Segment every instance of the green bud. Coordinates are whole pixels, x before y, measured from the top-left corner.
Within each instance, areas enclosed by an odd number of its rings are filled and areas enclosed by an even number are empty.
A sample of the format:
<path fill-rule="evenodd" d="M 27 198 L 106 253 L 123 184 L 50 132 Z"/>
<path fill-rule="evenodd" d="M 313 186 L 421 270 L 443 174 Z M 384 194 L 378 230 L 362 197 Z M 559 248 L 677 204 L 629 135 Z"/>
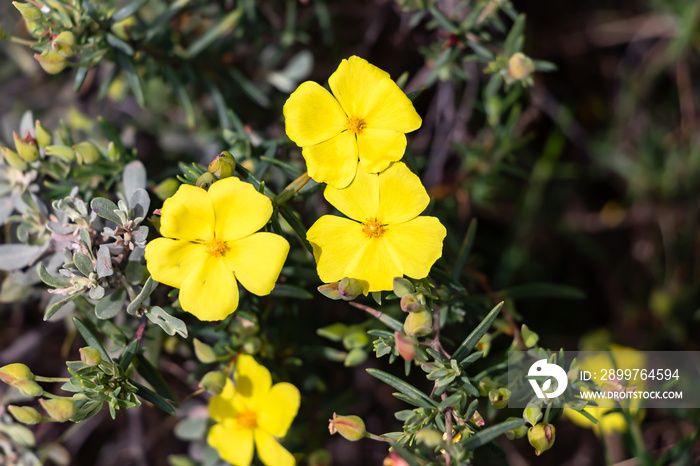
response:
<path fill-rule="evenodd" d="M 415 358 L 417 347 L 418 342 L 416 338 L 405 335 L 398 331 L 395 331 L 394 338 L 395 336 L 395 344 L 398 351 L 401 356 L 404 360 L 411 361 Z"/>
<path fill-rule="evenodd" d="M 175 178 L 168 178 L 153 188 L 153 190 L 157 197 L 162 200 L 168 199 L 168 198 L 173 196 L 177 191 L 181 183 Z"/>
<path fill-rule="evenodd" d="M 205 374 L 201 380 L 200 387 L 204 389 L 211 394 L 218 395 L 222 392 L 226 382 L 226 376 L 222 372 L 218 371 L 212 371 Z"/>
<path fill-rule="evenodd" d="M 485 422 L 483 418 L 478 411 L 474 411 L 474 412 L 470 420 L 473 424 L 479 427 L 483 427 L 485 426 Z"/>
<path fill-rule="evenodd" d="M 217 357 L 215 352 L 213 348 L 209 345 L 200 341 L 200 340 L 195 337 L 193 341 L 194 347 L 195 355 L 200 362 L 205 363 L 211 363 L 216 361 Z"/>
<path fill-rule="evenodd" d="M 27 162 L 31 163 L 36 161 L 39 159 L 40 155 L 37 143 L 35 139 L 29 134 L 23 139 L 15 132 L 13 132 L 13 137 L 15 144 L 16 150 L 18 154 L 21 158 Z"/>
<path fill-rule="evenodd" d="M 401 298 L 400 303 L 401 309 L 406 312 L 412 313 L 420 311 L 424 309 L 424 303 L 423 305 L 424 298 L 420 295 L 410 293 L 405 295 Z"/>
<path fill-rule="evenodd" d="M 510 390 L 506 388 L 500 388 L 498 389 L 494 389 L 489 391 L 489 399 L 492 405 L 497 409 L 501 409 L 507 406 L 510 395 Z"/>
<path fill-rule="evenodd" d="M 350 441 L 356 441 L 365 437 L 367 433 L 364 422 L 360 417 L 352 415 L 350 416 L 338 416 L 335 412 L 332 419 L 329 422 L 329 431 L 331 435 L 338 433 L 346 439 Z"/>
<path fill-rule="evenodd" d="M 339 290 L 339 282 L 335 282 L 333 283 L 325 284 L 318 287 L 317 290 L 322 294 L 328 298 L 335 300 L 341 300 Z"/>
<path fill-rule="evenodd" d="M 72 418 L 76 413 L 76 407 L 74 402 L 72 399 L 60 398 L 55 399 L 40 399 L 39 402 L 43 408 L 51 418 L 59 422 L 65 422 Z"/>
<path fill-rule="evenodd" d="M 78 163 L 83 164 L 90 165 L 97 161 L 101 156 L 100 152 L 96 145 L 88 141 L 84 141 L 76 145 L 72 146 L 72 148 L 75 152 Z"/>
<path fill-rule="evenodd" d="M 324 327 L 317 329 L 317 333 L 318 335 L 333 341 L 341 341 L 344 336 L 347 332 L 348 328 L 345 324 L 339 323 L 335 323 Z"/>
<path fill-rule="evenodd" d="M 14 151 L 8 148 L 4 147 L 0 147 L 0 151 L 6 163 L 13 168 L 19 170 L 26 170 L 28 166 L 26 162 Z"/>
<path fill-rule="evenodd" d="M 107 146 L 107 156 L 109 160 L 114 161 L 119 161 L 122 157 L 122 151 L 113 143 L 115 142 L 110 141 Z"/>
<path fill-rule="evenodd" d="M 408 294 L 413 293 L 415 289 L 412 283 L 408 279 L 401 277 L 394 277 L 393 282 L 393 292 L 397 297 L 402 298 Z"/>
<path fill-rule="evenodd" d="M 47 50 L 39 54 L 35 54 L 34 57 L 45 71 L 50 74 L 57 74 L 64 70 L 66 66 L 66 57 L 54 50 Z"/>
<path fill-rule="evenodd" d="M 442 443 L 442 433 L 436 429 L 426 428 L 418 431 L 415 435 L 416 440 L 424 444 L 429 448 L 434 448 Z"/>
<path fill-rule="evenodd" d="M 26 365 L 19 363 L 13 363 L 8 365 L 1 367 L 0 369 L 0 380 L 12 386 L 16 381 L 27 380 L 34 380 L 34 375 Z"/>
<path fill-rule="evenodd" d="M 528 328 L 527 324 L 523 324 L 521 328 L 521 334 L 523 341 L 528 348 L 534 347 L 537 343 L 539 339 L 538 334 Z"/>
<path fill-rule="evenodd" d="M 52 43 L 52 48 L 59 53 L 65 57 L 70 57 L 74 55 L 76 51 L 76 47 L 77 43 L 75 35 L 70 31 L 64 31 L 57 35 L 54 39 Z"/>
<path fill-rule="evenodd" d="M 510 441 L 517 438 L 521 438 L 527 435 L 528 429 L 527 425 L 523 425 L 516 428 L 506 431 L 505 435 Z M 508 421 L 516 420 L 519 418 L 514 417 L 510 417 L 505 420 Z"/>
<path fill-rule="evenodd" d="M 489 391 L 497 387 L 494 381 L 489 377 L 484 377 L 479 381 L 478 385 L 478 389 L 481 396 L 488 396 Z"/>
<path fill-rule="evenodd" d="M 43 395 L 43 390 L 40 385 L 35 382 L 31 380 L 17 380 L 11 385 L 19 390 L 22 394 L 34 397 Z"/>
<path fill-rule="evenodd" d="M 51 146 L 46 146 L 45 151 L 46 155 L 51 156 L 57 157 L 65 162 L 70 163 L 74 162 L 76 158 L 76 154 L 74 150 L 70 147 L 62 145 L 49 145 Z"/>
<path fill-rule="evenodd" d="M 232 176 L 234 173 L 236 165 L 236 160 L 229 152 L 223 151 L 212 160 L 208 167 L 208 171 L 220 179 Z"/>
<path fill-rule="evenodd" d="M 426 336 L 432 333 L 432 325 L 433 317 L 431 313 L 425 310 L 416 312 L 412 312 L 408 314 L 404 323 L 404 332 L 410 336 Z"/>
<path fill-rule="evenodd" d="M 523 80 L 532 74 L 535 70 L 534 62 L 528 57 L 519 51 L 510 57 L 508 65 L 508 72 L 511 77 L 516 80 Z"/>
<path fill-rule="evenodd" d="M 37 142 L 40 147 L 46 147 L 52 143 L 52 135 L 50 131 L 43 126 L 39 120 L 36 120 L 35 125 L 35 129 Z"/>
<path fill-rule="evenodd" d="M 101 363 L 102 359 L 100 351 L 96 348 L 91 346 L 87 346 L 79 349 L 81 360 L 83 363 L 89 366 L 95 366 Z"/>
<path fill-rule="evenodd" d="M 340 299 L 347 301 L 351 301 L 361 294 L 367 295 L 369 288 L 369 284 L 367 281 L 345 277 L 338 284 L 338 291 Z"/>
<path fill-rule="evenodd" d="M 24 424 L 31 425 L 39 423 L 42 419 L 42 415 L 35 409 L 31 407 L 24 407 L 9 405 L 7 408 L 11 415 L 19 422 Z"/>
<path fill-rule="evenodd" d="M 553 446 L 555 439 L 555 429 L 553 425 L 544 423 L 540 423 L 530 428 L 527 434 L 529 442 L 534 448 L 537 456 L 539 455 Z"/>
<path fill-rule="evenodd" d="M 533 426 L 539 422 L 543 415 L 541 407 L 537 403 L 529 402 L 523 412 L 523 419 L 527 422 Z"/>
<path fill-rule="evenodd" d="M 32 4 L 28 3 L 20 3 L 16 1 L 12 2 L 15 7 L 27 21 L 33 21 L 31 22 L 42 20 L 44 16 L 42 12 L 39 8 Z"/>
<path fill-rule="evenodd" d="M 370 340 L 366 332 L 363 330 L 356 327 L 351 327 L 348 332 L 345 333 L 343 337 L 343 344 L 346 349 L 349 350 L 353 348 L 360 348 L 365 346 L 369 344 Z"/>
<path fill-rule="evenodd" d="M 254 354 L 258 352 L 262 346 L 262 340 L 258 337 L 253 335 L 249 335 L 244 338 L 243 345 L 243 351 L 247 354 Z"/>
<path fill-rule="evenodd" d="M 212 184 L 217 181 L 213 174 L 209 173 L 210 172 L 205 172 L 198 178 L 196 182 L 196 186 L 202 188 L 206 190 L 208 190 L 211 185 Z"/>
<path fill-rule="evenodd" d="M 364 362 L 367 358 L 367 354 L 365 350 L 361 348 L 354 348 L 350 350 L 344 360 L 344 365 L 347 367 L 351 367 L 356 366 Z"/>

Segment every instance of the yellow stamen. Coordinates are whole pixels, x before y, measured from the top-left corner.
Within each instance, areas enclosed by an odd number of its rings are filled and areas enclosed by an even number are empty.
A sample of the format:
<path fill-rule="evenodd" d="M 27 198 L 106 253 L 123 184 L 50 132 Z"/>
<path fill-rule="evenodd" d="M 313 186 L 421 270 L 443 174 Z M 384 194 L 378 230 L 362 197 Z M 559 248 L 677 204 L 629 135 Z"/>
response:
<path fill-rule="evenodd" d="M 368 218 L 363 225 L 363 233 L 369 238 L 378 238 L 382 236 L 387 230 L 386 225 L 382 224 L 380 221 L 375 218 Z"/>
<path fill-rule="evenodd" d="M 257 428 L 258 424 L 257 417 L 257 413 L 251 410 L 246 409 L 236 414 L 236 420 L 239 425 L 244 428 L 249 429 L 253 429 Z"/>
<path fill-rule="evenodd" d="M 351 132 L 357 134 L 361 134 L 368 124 L 362 119 L 354 116 L 347 119 L 345 127 Z"/>
<path fill-rule="evenodd" d="M 216 257 L 221 257 L 225 256 L 229 249 L 225 242 L 222 241 L 215 238 L 205 244 L 207 249 L 207 253 L 211 256 Z"/>

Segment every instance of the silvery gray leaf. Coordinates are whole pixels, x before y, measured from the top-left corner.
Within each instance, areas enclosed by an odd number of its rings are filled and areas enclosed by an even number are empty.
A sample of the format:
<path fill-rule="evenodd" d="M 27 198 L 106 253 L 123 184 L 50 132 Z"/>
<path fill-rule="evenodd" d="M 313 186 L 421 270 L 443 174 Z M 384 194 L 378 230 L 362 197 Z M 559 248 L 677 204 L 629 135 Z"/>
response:
<path fill-rule="evenodd" d="M 126 297 L 126 291 L 123 287 L 119 289 L 99 300 L 95 307 L 95 313 L 98 318 L 103 319 L 109 319 L 117 315 L 122 308 Z"/>
<path fill-rule="evenodd" d="M 0 245 L 0 270 L 5 271 L 9 271 L 18 270 L 25 267 L 33 262 L 41 256 L 49 247 L 49 242 L 43 245 L 8 244 Z"/>
<path fill-rule="evenodd" d="M 138 189 L 146 189 L 146 169 L 140 161 L 136 160 L 131 162 L 125 166 L 123 174 L 123 182 L 125 199 L 130 199 L 134 192 Z"/>
<path fill-rule="evenodd" d="M 104 244 L 98 248 L 96 260 L 96 270 L 98 278 L 101 278 L 113 275 L 113 267 L 111 259 L 111 255 L 108 246 Z"/>
<path fill-rule="evenodd" d="M 139 218 L 143 219 L 148 215 L 148 211 L 150 204 L 150 199 L 147 193 L 144 189 L 136 189 L 133 193 L 129 199 L 129 207 L 133 213 L 132 218 L 134 219 Z"/>
<path fill-rule="evenodd" d="M 73 257 L 73 261 L 78 269 L 83 275 L 87 277 L 94 272 L 94 266 L 91 258 L 87 255 L 81 252 L 77 251 Z"/>
<path fill-rule="evenodd" d="M 119 225 L 123 225 L 120 218 L 116 212 L 120 209 L 111 200 L 104 198 L 98 197 L 91 200 L 91 209 L 101 217 L 107 220 L 109 220 Z"/>
<path fill-rule="evenodd" d="M 153 306 L 148 311 L 146 315 L 152 322 L 158 325 L 169 335 L 173 335 L 177 333 L 184 338 L 187 338 L 188 332 L 186 325 L 183 321 L 170 315 L 161 308 L 157 306 Z"/>
<path fill-rule="evenodd" d="M 100 287 L 99 285 L 95 287 L 90 289 L 89 293 L 88 293 L 90 298 L 93 299 L 97 300 L 102 299 L 105 295 L 105 290 L 101 285 Z"/>

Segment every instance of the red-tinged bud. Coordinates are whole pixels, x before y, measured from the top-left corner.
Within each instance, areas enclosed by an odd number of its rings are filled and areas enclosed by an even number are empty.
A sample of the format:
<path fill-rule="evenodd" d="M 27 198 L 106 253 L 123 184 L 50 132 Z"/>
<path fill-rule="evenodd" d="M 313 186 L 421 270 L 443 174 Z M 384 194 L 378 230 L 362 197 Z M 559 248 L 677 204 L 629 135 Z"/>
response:
<path fill-rule="evenodd" d="M 527 434 L 529 442 L 535 449 L 535 452 L 538 457 L 543 452 L 549 449 L 553 446 L 555 439 L 555 429 L 553 425 L 544 423 L 540 423 L 530 428 Z"/>
<path fill-rule="evenodd" d="M 485 426 L 485 422 L 483 418 L 478 411 L 475 411 L 470 420 L 474 425 L 481 427 Z"/>
<path fill-rule="evenodd" d="M 532 74 L 535 70 L 534 62 L 528 57 L 519 51 L 510 57 L 508 67 L 508 72 L 511 77 L 516 80 L 523 80 Z"/>
<path fill-rule="evenodd" d="M 412 312 L 408 314 L 404 323 L 404 332 L 410 336 L 426 336 L 431 334 L 433 329 L 432 324 L 433 318 L 431 313 L 425 310 L 417 312 Z"/>
<path fill-rule="evenodd" d="M 87 346 L 79 349 L 81 360 L 83 363 L 89 366 L 95 366 L 101 363 L 102 359 L 100 351 L 96 348 L 91 346 Z"/>
<path fill-rule="evenodd" d="M 408 361 L 411 361 L 415 358 L 417 349 L 417 344 L 418 342 L 416 338 L 405 335 L 398 331 L 395 331 L 395 344 L 398 351 L 402 358 Z"/>
<path fill-rule="evenodd" d="M 35 409 L 30 407 L 24 407 L 9 405 L 7 408 L 11 415 L 19 422 L 24 424 L 31 425 L 41 422 L 42 418 L 41 414 Z"/>
<path fill-rule="evenodd" d="M 33 380 L 34 376 L 30 369 L 26 365 L 18 363 L 13 363 L 8 365 L 1 367 L 0 369 L 0 380 L 12 386 L 15 382 L 22 380 Z"/>
<path fill-rule="evenodd" d="M 67 62 L 65 56 L 54 50 L 47 50 L 39 54 L 35 54 L 34 57 L 45 71 L 50 74 L 57 74 L 64 70 Z"/>
<path fill-rule="evenodd" d="M 59 53 L 65 57 L 70 57 L 74 55 L 76 51 L 76 38 L 72 31 L 64 31 L 56 36 L 52 43 L 52 48 Z"/>
<path fill-rule="evenodd" d="M 413 284 L 407 279 L 402 277 L 395 277 L 393 281 L 393 292 L 397 297 L 402 298 L 406 295 L 415 291 Z"/>
<path fill-rule="evenodd" d="M 500 388 L 489 391 L 489 399 L 492 405 L 497 409 L 501 409 L 507 406 L 510 395 L 510 390 L 506 388 Z"/>
<path fill-rule="evenodd" d="M 513 440 L 519 438 L 523 438 L 526 434 L 527 436 L 528 428 L 525 424 L 518 427 L 507 431 L 506 431 L 505 435 L 509 440 Z M 519 418 L 514 417 L 510 417 L 505 420 L 507 421 L 518 420 Z"/>
<path fill-rule="evenodd" d="M 43 395 L 43 390 L 40 385 L 35 382 L 31 380 L 17 380 L 11 385 L 19 390 L 22 394 L 34 397 Z"/>
<path fill-rule="evenodd" d="M 341 299 L 347 301 L 351 301 L 361 294 L 367 295 L 369 291 L 369 285 L 368 281 L 345 277 L 338 284 L 338 294 Z"/>
<path fill-rule="evenodd" d="M 208 172 L 204 172 L 196 181 L 196 186 L 202 188 L 206 190 L 208 190 L 211 185 L 218 180 L 212 174 Z"/>
<path fill-rule="evenodd" d="M 220 179 L 233 176 L 236 165 L 236 161 L 232 154 L 224 150 L 211 161 L 208 167 L 208 171 Z"/>
<path fill-rule="evenodd" d="M 405 312 L 411 313 L 421 311 L 424 307 L 422 296 L 410 293 L 405 295 L 401 298 L 400 303 L 401 309 Z"/>
<path fill-rule="evenodd" d="M 331 435 L 338 433 L 346 439 L 350 441 L 356 441 L 365 437 L 367 433 L 364 422 L 360 417 L 352 415 L 350 416 L 338 416 L 335 412 L 332 419 L 329 422 L 329 431 Z"/>
<path fill-rule="evenodd" d="M 27 162 L 31 163 L 37 161 L 40 155 L 37 142 L 29 133 L 25 138 L 21 138 L 16 132 L 13 132 L 13 137 L 18 155 Z"/>
<path fill-rule="evenodd" d="M 76 413 L 76 407 L 74 402 L 72 399 L 62 398 L 57 398 L 55 399 L 40 399 L 39 402 L 43 408 L 52 419 L 58 422 L 65 422 L 72 418 Z"/>
<path fill-rule="evenodd" d="M 317 290 L 322 294 L 328 298 L 335 300 L 341 299 L 339 292 L 339 282 L 335 282 L 333 283 L 325 284 L 318 287 Z"/>

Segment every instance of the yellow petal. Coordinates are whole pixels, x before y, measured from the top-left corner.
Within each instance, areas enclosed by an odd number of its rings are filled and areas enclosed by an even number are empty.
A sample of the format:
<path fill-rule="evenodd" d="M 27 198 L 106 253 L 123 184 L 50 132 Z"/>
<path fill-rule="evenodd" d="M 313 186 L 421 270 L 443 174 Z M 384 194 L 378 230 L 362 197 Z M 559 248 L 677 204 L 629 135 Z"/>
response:
<path fill-rule="evenodd" d="M 259 424 L 262 429 L 276 437 L 280 438 L 285 436 L 290 425 L 297 414 L 300 403 L 300 392 L 294 385 L 287 383 L 277 383 L 271 389 L 267 397 L 259 414 Z"/>
<path fill-rule="evenodd" d="M 391 163 L 399 160 L 403 157 L 406 147 L 406 138 L 403 133 L 390 130 L 376 129 L 369 128 L 357 135 L 358 152 L 361 166 L 363 170 L 372 173 L 377 173 L 385 170 Z"/>
<path fill-rule="evenodd" d="M 207 241 L 213 238 L 214 230 L 214 210 L 211 201 L 204 190 L 190 185 L 182 185 L 172 197 L 165 200 L 162 210 L 160 232 L 165 237 L 173 238 L 191 241 Z"/>
<path fill-rule="evenodd" d="M 235 418 L 236 412 L 234 408 L 233 401 L 236 391 L 232 381 L 227 377 L 224 388 L 220 394 L 212 397 L 208 407 L 209 416 L 217 422 L 222 422 L 226 419 L 230 419 Z"/>
<path fill-rule="evenodd" d="M 360 252 L 364 248 L 367 238 L 362 231 L 362 225 L 354 221 L 336 216 L 326 215 L 317 220 L 307 232 L 307 240 L 314 245 L 314 254 L 317 264 L 317 269 L 320 279 L 325 283 L 330 283 L 346 277 L 363 279 L 363 277 L 350 276 L 345 273 L 348 266 Z"/>
<path fill-rule="evenodd" d="M 377 214 L 377 219 L 387 224 L 400 223 L 405 222 L 416 217 L 425 210 L 429 203 L 430 199 L 418 176 L 412 173 L 404 163 L 395 163 L 379 175 L 379 194 L 380 204 Z"/>
<path fill-rule="evenodd" d="M 349 131 L 345 131 L 322 143 L 303 148 L 302 152 L 307 164 L 307 170 L 310 177 L 319 183 L 325 182 L 339 189 L 348 186 L 354 179 L 358 160 L 356 139 L 354 134 Z"/>
<path fill-rule="evenodd" d="M 369 292 L 388 290 L 393 290 L 393 278 L 402 275 L 399 265 L 395 263 L 382 238 L 367 238 L 364 246 L 347 266 L 344 276 L 364 280 L 369 282 Z"/>
<path fill-rule="evenodd" d="M 257 363 L 253 357 L 248 355 L 240 355 L 237 360 L 234 379 L 238 395 L 249 399 L 248 406 L 259 405 L 265 400 L 270 390 L 272 384 L 271 377 L 269 370 L 263 366 Z"/>
<path fill-rule="evenodd" d="M 314 82 L 308 81 L 301 84 L 294 93 L 292 93 L 283 108 L 286 132 L 290 139 L 302 147 L 318 144 L 332 138 L 344 130 L 347 117 L 336 99 L 325 89 Z"/>
<path fill-rule="evenodd" d="M 364 222 L 369 218 L 374 218 L 377 214 L 379 203 L 379 180 L 377 175 L 367 173 L 363 170 L 358 170 L 354 180 L 347 188 L 341 189 L 337 189 L 328 185 L 324 191 L 324 198 L 341 212 L 347 216 L 360 222 Z"/>
<path fill-rule="evenodd" d="M 231 425 L 215 424 L 209 431 L 207 438 L 208 444 L 218 451 L 221 458 L 236 466 L 249 466 L 253 459 L 254 446 L 253 441 L 253 430 L 249 429 L 242 429 Z"/>
<path fill-rule="evenodd" d="M 154 280 L 179 289 L 182 283 L 195 267 L 207 260 L 208 256 L 204 245 L 185 241 L 166 238 L 158 238 L 146 244 L 145 253 L 147 267 Z"/>
<path fill-rule="evenodd" d="M 275 285 L 287 256 L 290 245 L 282 236 L 266 232 L 259 232 L 245 238 L 226 243 L 229 249 L 224 258 L 230 270 L 233 270 L 237 280 L 249 291 L 260 296 L 269 294 Z"/>
<path fill-rule="evenodd" d="M 296 463 L 293 455 L 289 452 L 281 445 L 269 434 L 260 429 L 255 429 L 255 439 L 258 455 L 262 461 L 267 466 L 294 466 Z"/>
<path fill-rule="evenodd" d="M 239 297 L 237 283 L 231 270 L 226 266 L 225 261 L 219 258 L 211 257 L 193 270 L 182 283 L 179 297 L 182 308 L 203 321 L 211 321 L 222 320 L 237 309 Z"/>
<path fill-rule="evenodd" d="M 273 211 L 270 199 L 256 190 L 251 184 L 243 182 L 233 176 L 213 183 L 208 192 L 214 208 L 216 219 L 215 231 L 217 239 L 228 241 L 246 237 L 257 231 L 267 223 Z"/>
<path fill-rule="evenodd" d="M 400 268 L 402 272 L 412 278 L 419 279 L 426 277 L 435 261 L 441 257 L 442 253 L 443 241 L 446 235 L 446 229 L 436 217 L 421 216 L 404 223 L 390 224 L 382 237 L 393 260 Z"/>

